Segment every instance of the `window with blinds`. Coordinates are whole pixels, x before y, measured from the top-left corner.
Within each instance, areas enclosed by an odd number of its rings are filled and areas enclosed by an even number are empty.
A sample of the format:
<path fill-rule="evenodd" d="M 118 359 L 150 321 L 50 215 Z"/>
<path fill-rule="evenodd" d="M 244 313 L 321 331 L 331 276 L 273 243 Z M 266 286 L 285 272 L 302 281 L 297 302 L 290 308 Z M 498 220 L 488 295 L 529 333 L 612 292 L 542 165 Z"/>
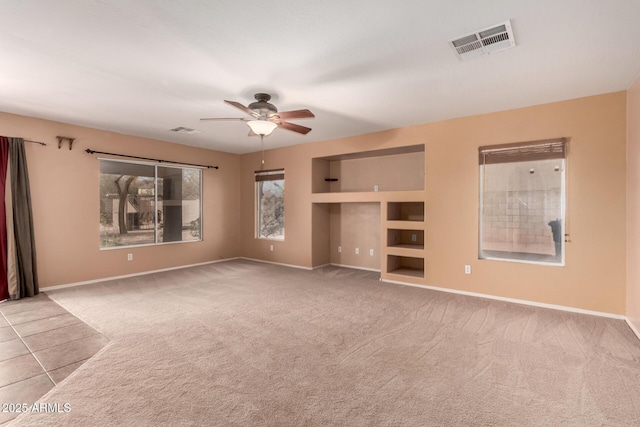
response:
<path fill-rule="evenodd" d="M 267 170 L 255 171 L 256 205 L 256 238 L 261 239 L 284 240 L 284 215 L 285 211 L 284 196 L 284 169 L 275 169 L 273 170 Z"/>
<path fill-rule="evenodd" d="M 558 139 L 479 147 L 480 194 L 479 231 L 479 258 L 484 259 L 496 259 L 564 265 L 565 205 L 566 182 L 565 169 L 567 153 L 567 143 L 565 138 Z"/>

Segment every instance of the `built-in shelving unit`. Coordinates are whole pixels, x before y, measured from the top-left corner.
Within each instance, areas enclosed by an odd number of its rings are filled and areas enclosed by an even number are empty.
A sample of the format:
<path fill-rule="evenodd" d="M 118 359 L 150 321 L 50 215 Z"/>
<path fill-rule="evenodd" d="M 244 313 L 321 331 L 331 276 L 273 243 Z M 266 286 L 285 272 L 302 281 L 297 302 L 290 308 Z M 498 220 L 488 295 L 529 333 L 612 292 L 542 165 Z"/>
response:
<path fill-rule="evenodd" d="M 425 279 L 425 248 L 424 244 L 425 226 L 425 201 L 412 201 L 386 203 L 386 217 L 383 221 L 383 231 L 387 236 L 385 249 L 386 259 L 386 268 L 381 274 L 383 279 L 402 281 L 410 281 L 414 278 Z"/>
<path fill-rule="evenodd" d="M 323 157 L 312 159 L 312 209 L 314 265 L 322 265 L 327 263 L 351 265 L 356 267 L 380 269 L 381 280 L 425 284 L 425 159 L 424 144 L 416 145 Z M 357 221 L 379 222 L 379 235 L 375 240 L 375 248 L 369 247 L 373 240 L 352 229 L 348 224 L 354 224 L 354 214 Z M 344 206 L 362 203 L 364 211 L 359 208 Z M 379 207 L 379 215 L 374 215 L 372 208 L 377 212 Z M 366 212 L 365 216 L 353 212 Z M 353 254 L 356 247 L 358 255 Z M 369 232 L 376 233 L 372 228 Z"/>

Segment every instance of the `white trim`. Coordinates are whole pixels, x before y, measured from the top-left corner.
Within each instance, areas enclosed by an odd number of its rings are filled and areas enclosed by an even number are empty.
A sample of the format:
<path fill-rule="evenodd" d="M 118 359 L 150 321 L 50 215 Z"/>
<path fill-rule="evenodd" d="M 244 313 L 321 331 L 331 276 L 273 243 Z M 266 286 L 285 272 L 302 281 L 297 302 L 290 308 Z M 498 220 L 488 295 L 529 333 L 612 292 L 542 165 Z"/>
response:
<path fill-rule="evenodd" d="M 330 263 L 329 265 L 338 267 L 349 268 L 353 269 L 369 271 L 376 272 L 380 273 L 382 271 L 379 269 L 377 269 L 365 267 L 356 266 L 333 263 Z"/>
<path fill-rule="evenodd" d="M 583 314 L 625 320 L 636 336 L 640 339 L 640 333 L 626 316 L 565 306 L 530 301 L 452 289 L 385 279 L 380 278 L 382 282 L 427 289 L 437 291 L 489 299 L 525 305 Z M 187 265 L 173 267 L 118 276 L 114 276 L 91 280 L 40 288 L 41 292 L 86 285 L 108 281 L 151 274 L 211 264 L 239 259 L 300 269 L 307 270 L 312 270 L 324 267 L 329 265 L 346 268 L 350 268 L 378 272 L 379 270 L 369 268 L 348 266 L 330 263 L 315 267 L 309 267 L 280 263 L 269 261 L 244 257 L 229 258 Z"/>
<path fill-rule="evenodd" d="M 201 238 L 197 240 L 185 240 L 165 242 L 152 243 L 127 245 L 99 248 L 100 251 L 108 251 L 122 249 L 126 249 L 144 247 L 148 247 L 168 245 L 177 244 L 184 244 L 201 242 L 204 240 Z M 158 230 L 156 227 L 156 234 Z"/>
<path fill-rule="evenodd" d="M 324 264 L 312 267 L 313 270 L 315 270 L 326 267 L 333 265 L 331 263 L 327 263 L 325 264 Z"/>
<path fill-rule="evenodd" d="M 232 258 L 229 258 L 192 264 L 153 270 L 117 276 L 104 277 L 104 278 L 58 285 L 40 288 L 40 291 L 46 293 L 47 291 L 67 288 L 92 284 L 108 281 L 121 279 L 140 276 L 162 272 L 175 270 L 199 266 L 239 259 L 239 257 Z"/>
<path fill-rule="evenodd" d="M 629 318 L 625 316 L 624 318 L 626 322 L 630 328 L 634 333 L 637 337 L 639 340 L 640 338 L 640 331 L 634 326 L 632 322 Z"/>
<path fill-rule="evenodd" d="M 560 263 L 549 262 L 543 261 L 527 260 L 523 260 L 512 258 L 483 257 L 485 258 L 477 258 L 480 260 L 496 261 L 505 262 L 516 263 L 527 264 L 540 265 L 556 267 L 565 267 L 565 263 L 564 260 Z"/>
<path fill-rule="evenodd" d="M 382 279 L 380 280 L 384 282 L 402 285 L 429 289 L 432 290 L 469 296 L 495 300 L 531 306 L 583 314 L 610 318 L 623 320 L 626 316 L 609 313 L 589 310 L 565 306 L 537 302 L 517 299 L 497 296 L 486 294 L 458 290 L 424 285 L 414 284 L 405 282 Z"/>
<path fill-rule="evenodd" d="M 309 267 L 296 265 L 281 263 L 270 261 L 264 260 L 245 257 L 240 257 L 237 259 L 241 259 L 251 261 L 282 266 L 299 269 L 307 270 L 311 270 L 315 269 L 313 267 Z"/>

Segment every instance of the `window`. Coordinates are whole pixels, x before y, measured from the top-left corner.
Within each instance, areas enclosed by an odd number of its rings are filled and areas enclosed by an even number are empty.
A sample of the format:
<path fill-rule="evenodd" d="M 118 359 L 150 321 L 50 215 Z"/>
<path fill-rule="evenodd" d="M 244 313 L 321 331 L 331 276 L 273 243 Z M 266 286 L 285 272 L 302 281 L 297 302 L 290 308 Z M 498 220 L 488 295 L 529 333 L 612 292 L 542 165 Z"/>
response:
<path fill-rule="evenodd" d="M 284 240 L 284 169 L 255 171 L 256 190 L 256 237 L 261 239 Z"/>
<path fill-rule="evenodd" d="M 565 203 L 565 178 L 566 142 L 563 138 L 557 140 L 479 147 L 480 178 L 479 247 L 479 258 L 484 259 L 503 259 L 516 261 L 548 263 L 564 265 Z"/>
<path fill-rule="evenodd" d="M 117 247 L 191 241 L 201 241 L 201 170 L 194 168 L 186 168 L 175 166 L 162 166 L 151 163 L 135 163 L 100 159 L 100 249 Z"/>

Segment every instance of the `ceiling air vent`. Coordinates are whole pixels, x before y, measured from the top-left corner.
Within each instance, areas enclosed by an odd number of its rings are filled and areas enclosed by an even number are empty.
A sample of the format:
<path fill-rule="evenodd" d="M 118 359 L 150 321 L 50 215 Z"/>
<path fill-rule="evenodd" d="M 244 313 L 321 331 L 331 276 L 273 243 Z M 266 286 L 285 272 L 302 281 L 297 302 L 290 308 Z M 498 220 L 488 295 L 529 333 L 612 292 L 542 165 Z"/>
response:
<path fill-rule="evenodd" d="M 471 59 L 483 55 L 513 47 L 515 46 L 515 42 L 510 21 L 508 20 L 504 22 L 448 41 L 449 44 L 455 52 L 459 59 L 464 60 Z"/>
<path fill-rule="evenodd" d="M 201 133 L 201 131 L 190 128 L 184 127 L 177 127 L 169 130 L 173 132 L 188 134 L 191 135 L 196 135 Z"/>

